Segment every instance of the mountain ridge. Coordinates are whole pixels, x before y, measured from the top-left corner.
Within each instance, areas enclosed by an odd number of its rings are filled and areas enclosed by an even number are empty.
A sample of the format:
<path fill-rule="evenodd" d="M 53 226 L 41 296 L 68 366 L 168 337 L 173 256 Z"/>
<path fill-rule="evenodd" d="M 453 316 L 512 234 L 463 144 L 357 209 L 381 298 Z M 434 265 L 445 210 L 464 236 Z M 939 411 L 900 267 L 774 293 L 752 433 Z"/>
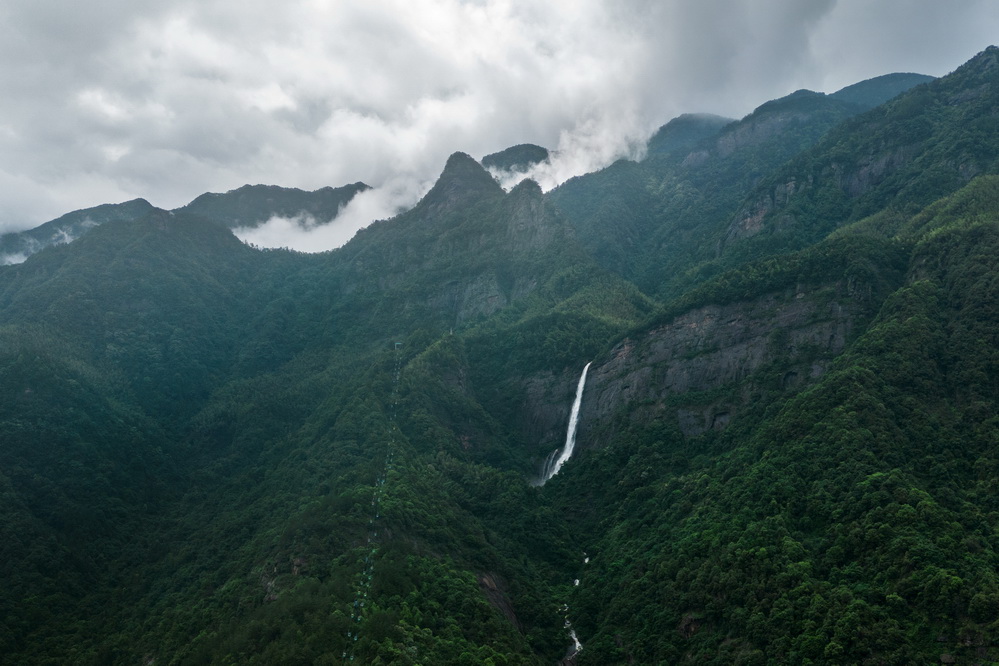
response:
<path fill-rule="evenodd" d="M 0 238 L 0 265 L 19 263 L 38 250 L 48 246 L 68 243 L 83 234 L 91 228 L 106 221 L 120 219 L 131 219 L 150 212 L 154 207 L 144 199 L 139 198 L 119 204 L 104 204 L 94 207 L 71 212 L 29 230 L 4 234 Z"/>
<path fill-rule="evenodd" d="M 224 193 L 204 193 L 176 210 L 195 213 L 215 220 L 228 227 L 255 227 L 273 217 L 295 218 L 306 215 L 321 222 L 331 221 L 353 196 L 371 187 L 361 182 L 337 187 L 324 187 L 311 192 L 272 185 L 245 185 Z M 89 229 L 89 225 L 73 224 L 67 227 L 67 219 L 90 213 L 98 217 L 112 206 L 118 206 L 123 210 L 144 200 L 137 199 L 123 204 L 104 204 L 94 208 L 71 212 L 57 219 L 23 232 L 13 232 L 0 236 L 0 255 L 6 263 L 18 262 L 47 245 L 72 239 Z M 849 100 L 850 95 L 863 95 L 865 107 L 874 106 L 876 101 L 885 101 L 897 91 L 932 78 L 917 74 L 889 74 L 863 81 L 831 94 L 830 98 Z M 520 144 L 483 157 L 482 164 L 487 167 L 510 171 L 523 171 L 550 158 L 548 149 L 531 144 Z M 716 124 L 725 119 L 709 114 L 682 114 L 663 126 L 649 140 L 649 153 L 653 155 L 685 148 L 713 133 L 713 129 L 696 130 L 670 149 L 659 145 L 664 139 L 662 132 L 671 126 L 676 127 L 694 122 Z M 134 217 L 149 210 L 122 213 Z M 690 154 L 687 159 L 699 160 L 703 158 Z"/>
<path fill-rule="evenodd" d="M 891 197 L 903 187 L 898 180 L 912 181 L 915 176 L 895 176 L 908 170 L 922 172 L 923 185 L 916 188 L 905 182 L 921 205 L 954 191 L 975 175 L 993 170 L 992 158 L 980 159 L 975 153 L 991 153 L 981 145 L 989 143 L 989 135 L 983 126 L 979 141 L 955 141 L 933 132 L 931 114 L 947 113 L 953 119 L 963 116 L 976 119 L 975 126 L 990 122 L 980 111 L 990 104 L 983 78 L 996 64 L 999 50 L 991 46 L 948 76 L 917 87 L 876 109 L 869 111 L 825 138 L 824 142 L 798 158 L 757 190 L 731 222 L 723 247 L 766 230 L 772 234 L 794 227 L 794 205 L 806 208 L 811 219 L 823 221 L 812 233 L 829 233 L 832 224 L 856 219 L 886 206 Z M 851 164 L 840 163 L 835 153 L 836 142 L 866 142 L 858 149 L 862 156 Z M 893 136 L 885 136 L 883 126 L 897 119 L 902 130 Z M 922 160 L 932 160 L 937 167 L 929 172 L 918 163 Z M 954 95 L 956 89 L 968 90 L 966 94 Z"/>
<path fill-rule="evenodd" d="M 201 195 L 175 211 L 199 215 L 216 221 L 230 228 L 251 228 L 265 222 L 272 217 L 282 217 L 291 218 L 308 215 L 320 222 L 332 221 L 343 207 L 357 194 L 371 188 L 360 181 L 343 187 L 325 187 L 309 192 L 295 188 L 287 188 L 271 185 L 246 185 L 222 194 L 208 193 Z"/>

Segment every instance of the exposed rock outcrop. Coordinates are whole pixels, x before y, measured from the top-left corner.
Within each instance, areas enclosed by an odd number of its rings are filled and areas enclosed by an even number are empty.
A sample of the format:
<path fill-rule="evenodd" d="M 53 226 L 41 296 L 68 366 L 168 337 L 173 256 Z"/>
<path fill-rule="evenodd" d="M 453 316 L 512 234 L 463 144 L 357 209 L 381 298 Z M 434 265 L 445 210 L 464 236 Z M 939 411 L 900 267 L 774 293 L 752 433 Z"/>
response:
<path fill-rule="evenodd" d="M 523 627 L 517 617 L 510 599 L 506 584 L 501 578 L 494 574 L 484 573 L 478 576 L 479 587 L 488 600 L 518 631 L 522 631 Z"/>
<path fill-rule="evenodd" d="M 601 444 L 586 433 L 595 433 L 627 406 L 629 420 L 671 419 L 687 437 L 725 428 L 742 408 L 742 401 L 701 403 L 699 396 L 684 405 L 683 396 L 734 385 L 753 377 L 754 373 L 779 360 L 785 369 L 773 382 L 778 389 L 799 390 L 824 374 L 828 360 L 843 350 L 866 306 L 862 299 L 838 294 L 834 286 L 828 286 L 808 293 L 793 290 L 769 294 L 754 300 L 723 305 L 710 305 L 693 309 L 654 329 L 641 338 L 624 340 L 612 350 L 610 357 L 594 364 L 590 370 L 581 410 L 579 442 L 584 446 Z M 524 424 L 531 438 L 539 443 L 539 449 L 558 445 L 567 419 L 578 371 L 574 368 L 559 375 L 544 374 L 526 380 L 528 421 Z M 664 415 L 666 399 L 680 396 L 680 406 Z"/>
<path fill-rule="evenodd" d="M 621 342 L 608 361 L 591 369 L 581 420 L 583 426 L 611 417 L 624 404 L 658 402 L 670 396 L 711 390 L 747 379 L 758 369 L 781 358 L 792 364 L 802 363 L 803 367 L 788 372 L 784 383 L 789 388 L 798 387 L 804 378 L 815 378 L 823 372 L 823 366 L 813 360 L 817 355 L 835 355 L 844 349 L 862 305 L 850 299 L 825 300 L 790 291 L 768 295 L 752 301 L 720 306 L 711 305 L 695 309 L 652 331 L 642 340 Z M 724 428 L 732 417 L 733 406 L 714 405 L 700 410 L 685 408 L 672 416 L 686 434 L 696 434 L 705 430 Z"/>
<path fill-rule="evenodd" d="M 471 205 L 485 197 L 503 195 L 502 188 L 483 167 L 470 156 L 461 152 L 456 152 L 449 157 L 443 171 L 435 184 L 415 209 L 427 216 L 437 215 Z"/>

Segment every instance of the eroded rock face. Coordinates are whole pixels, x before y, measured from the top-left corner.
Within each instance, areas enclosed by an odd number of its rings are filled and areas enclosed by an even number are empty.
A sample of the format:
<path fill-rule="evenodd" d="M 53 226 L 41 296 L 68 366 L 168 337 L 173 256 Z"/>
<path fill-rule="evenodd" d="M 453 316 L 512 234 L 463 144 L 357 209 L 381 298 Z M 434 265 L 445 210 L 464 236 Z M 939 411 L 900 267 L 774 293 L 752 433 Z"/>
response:
<path fill-rule="evenodd" d="M 744 147 L 762 144 L 777 135 L 791 125 L 807 122 L 810 117 L 808 113 L 794 112 L 785 112 L 783 113 L 776 113 L 754 121 L 745 121 L 734 126 L 732 130 L 722 135 L 716 142 L 716 147 L 719 155 L 724 158 Z"/>
<path fill-rule="evenodd" d="M 796 193 L 813 186 L 813 179 L 810 177 L 801 181 L 795 178 L 790 178 L 785 182 L 776 184 L 771 191 L 765 193 L 749 204 L 743 207 L 730 224 L 724 243 L 728 243 L 753 236 L 763 230 L 767 216 L 777 210 L 784 208 L 790 200 Z M 793 218 L 780 222 L 785 226 L 795 223 Z"/>
<path fill-rule="evenodd" d="M 849 299 L 825 300 L 788 292 L 773 294 L 749 302 L 697 308 L 650 332 L 643 340 L 621 343 L 609 361 L 591 370 L 581 417 L 583 423 L 592 424 L 609 417 L 630 402 L 659 402 L 672 395 L 711 390 L 742 381 L 764 366 L 780 358 L 805 364 L 786 373 L 783 382 L 787 388 L 796 388 L 822 374 L 824 366 L 812 361 L 816 353 L 837 354 L 843 350 L 860 310 L 859 304 Z M 684 434 L 694 435 L 709 429 L 721 430 L 729 423 L 739 405 L 711 405 L 680 409 L 674 416 Z"/>
<path fill-rule="evenodd" d="M 897 171 L 913 160 L 919 151 L 919 147 L 915 145 L 909 145 L 887 152 L 875 155 L 868 155 L 857 163 L 846 173 L 837 173 L 837 184 L 850 198 L 858 198 L 883 181 L 891 174 Z"/>
<path fill-rule="evenodd" d="M 432 309 L 453 314 L 454 325 L 460 325 L 479 316 L 487 316 L 526 296 L 536 287 L 536 279 L 516 277 L 508 287 L 504 288 L 495 272 L 486 272 L 464 281 L 451 281 L 441 286 L 438 292 L 428 299 L 427 304 Z"/>
<path fill-rule="evenodd" d="M 559 234 L 564 234 L 567 229 L 556 221 L 554 212 L 549 209 L 549 204 L 544 200 L 541 188 L 535 181 L 527 179 L 523 181 L 511 191 L 507 201 L 509 220 L 506 236 L 506 241 L 512 249 L 521 252 L 539 249 L 559 240 Z"/>
<path fill-rule="evenodd" d="M 864 307 L 860 299 L 836 295 L 829 286 L 823 292 L 807 294 L 791 290 L 740 303 L 699 307 L 679 316 L 667 324 L 654 329 L 641 338 L 625 340 L 614 349 L 608 359 L 597 361 L 590 369 L 582 403 L 578 440 L 583 445 L 601 445 L 586 433 L 596 431 L 629 404 L 629 419 L 645 420 L 655 418 L 670 418 L 687 437 L 725 428 L 742 407 L 742 402 L 702 404 L 695 398 L 667 415 L 663 413 L 665 399 L 727 387 L 750 378 L 756 371 L 780 359 L 788 366 L 775 383 L 784 390 L 799 390 L 824 374 L 827 359 L 843 350 Z M 527 426 L 535 441 L 557 445 L 557 435 L 565 425 L 578 375 L 567 371 L 561 375 L 538 376 L 527 380 Z"/>
<path fill-rule="evenodd" d="M 782 355 L 795 359 L 805 347 L 838 353 L 845 345 L 853 317 L 850 307 L 834 301 L 821 305 L 810 299 L 796 297 L 792 294 L 773 294 L 749 303 L 702 307 L 681 315 L 665 326 L 654 330 L 638 344 L 623 343 L 609 362 L 591 371 L 590 398 L 584 414 L 598 418 L 608 415 L 622 402 L 662 398 L 668 394 L 710 390 L 748 377 L 754 370 Z"/>
<path fill-rule="evenodd" d="M 548 371 L 525 379 L 525 402 L 520 412 L 525 416 L 522 426 L 528 440 L 536 443 L 537 456 L 542 459 L 555 448 L 563 446 L 575 389 L 579 377 L 577 372 L 566 371 L 557 375 Z"/>
<path fill-rule="evenodd" d="M 496 609 L 500 611 L 509 622 L 520 631 L 523 631 L 523 627 L 515 613 L 505 581 L 495 574 L 484 573 L 478 575 L 478 582 L 481 590 L 486 598 Z"/>

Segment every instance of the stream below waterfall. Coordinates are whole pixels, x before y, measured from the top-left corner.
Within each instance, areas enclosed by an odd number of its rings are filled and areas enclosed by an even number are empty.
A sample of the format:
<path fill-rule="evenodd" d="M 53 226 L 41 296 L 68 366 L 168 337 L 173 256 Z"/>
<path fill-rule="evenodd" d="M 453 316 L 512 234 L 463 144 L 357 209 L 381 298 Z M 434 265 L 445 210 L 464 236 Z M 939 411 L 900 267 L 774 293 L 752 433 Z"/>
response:
<path fill-rule="evenodd" d="M 558 473 L 563 465 L 572 455 L 574 451 L 577 429 L 585 384 L 588 370 L 592 362 L 588 362 L 584 367 L 579 378 L 567 428 L 565 443 L 561 449 L 554 450 L 546 459 L 539 478 L 535 485 L 542 486 L 550 479 Z M 577 655 L 583 650 L 583 645 L 572 625 L 569 615 L 569 607 L 566 603 L 560 608 L 564 614 L 564 624 L 572 644 L 568 647 L 565 657 L 558 663 L 567 666 L 576 664 Z M 589 564 L 589 557 L 584 553 L 584 564 Z M 580 581 L 577 577 L 573 582 L 573 586 L 579 586 Z"/>

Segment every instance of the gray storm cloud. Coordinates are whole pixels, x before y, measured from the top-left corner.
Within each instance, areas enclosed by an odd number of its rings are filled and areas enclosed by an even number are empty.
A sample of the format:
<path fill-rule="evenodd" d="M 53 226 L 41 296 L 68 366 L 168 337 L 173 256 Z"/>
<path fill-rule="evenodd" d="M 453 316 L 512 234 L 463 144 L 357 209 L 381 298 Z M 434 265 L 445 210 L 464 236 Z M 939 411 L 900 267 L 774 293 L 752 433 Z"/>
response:
<path fill-rule="evenodd" d="M 73 209 L 142 197 L 163 208 L 177 208 L 205 191 L 226 191 L 250 182 L 311 189 L 361 180 L 375 187 L 372 193 L 348 207 L 334 225 L 285 224 L 284 234 L 311 233 L 310 249 L 335 242 L 333 228 L 353 229 L 412 204 L 456 149 L 480 156 L 519 143 L 532 142 L 554 149 L 555 159 L 534 175 L 547 187 L 620 158 L 639 155 L 646 136 L 678 113 L 703 111 L 738 117 L 765 101 L 802 87 L 829 90 L 898 69 L 943 75 L 986 46 L 999 27 L 991 2 L 896 0 L 874 3 L 863 0 L 706 0 L 702 2 L 635 0 L 455 0 L 342 2 L 297 0 L 276 4 L 259 0 L 97 0 L 83 4 L 7 0 L 0 9 L 0 82 L 6 91 L 0 102 L 0 232 L 31 227 Z M 278 238 L 280 222 L 268 226 Z"/>

